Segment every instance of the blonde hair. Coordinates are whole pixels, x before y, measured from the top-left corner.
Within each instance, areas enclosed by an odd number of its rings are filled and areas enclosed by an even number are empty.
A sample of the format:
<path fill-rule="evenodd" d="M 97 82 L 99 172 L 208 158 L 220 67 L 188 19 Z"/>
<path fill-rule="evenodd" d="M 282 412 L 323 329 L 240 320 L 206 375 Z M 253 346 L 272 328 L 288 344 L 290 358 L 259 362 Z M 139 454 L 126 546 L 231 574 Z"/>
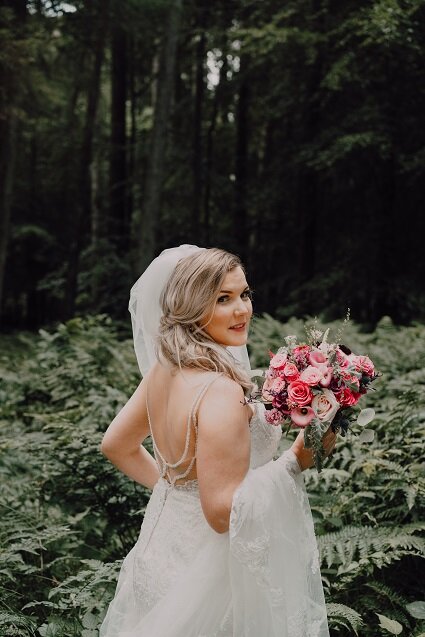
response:
<path fill-rule="evenodd" d="M 244 269 L 239 257 L 218 248 L 208 248 L 180 260 L 175 268 L 161 294 L 160 301 L 162 312 L 159 328 L 159 334 L 156 345 L 158 358 L 180 368 L 184 367 L 197 368 L 202 370 L 222 372 L 240 384 L 246 392 L 252 391 L 253 386 L 248 373 L 223 346 L 213 340 L 204 329 L 212 318 L 217 298 L 227 273 L 237 267 Z M 205 316 L 209 317 L 206 323 L 200 325 Z"/>

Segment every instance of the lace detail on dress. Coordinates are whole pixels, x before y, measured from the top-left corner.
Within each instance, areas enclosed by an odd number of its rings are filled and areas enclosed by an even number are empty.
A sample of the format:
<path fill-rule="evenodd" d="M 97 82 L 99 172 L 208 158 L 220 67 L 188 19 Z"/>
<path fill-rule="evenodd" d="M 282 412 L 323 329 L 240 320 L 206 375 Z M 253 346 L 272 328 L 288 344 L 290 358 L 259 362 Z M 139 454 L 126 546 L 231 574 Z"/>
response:
<path fill-rule="evenodd" d="M 134 595 L 144 612 L 148 612 L 159 598 L 163 596 L 182 568 L 189 564 L 194 555 L 200 547 L 210 529 L 204 517 L 200 503 L 197 479 L 180 485 L 170 485 L 165 478 L 160 478 L 155 486 L 147 506 L 139 537 L 135 548 L 133 576 L 133 585 Z"/>
<path fill-rule="evenodd" d="M 258 585 L 269 592 L 272 606 L 279 606 L 283 604 L 284 600 L 284 594 L 282 588 L 271 586 L 268 564 L 269 562 L 270 534 L 266 533 L 252 540 L 244 541 L 239 538 L 234 539 L 232 546 L 232 550 L 233 554 L 240 563 L 244 565 L 251 574 L 255 576 Z"/>
<path fill-rule="evenodd" d="M 282 430 L 280 426 L 275 426 L 267 423 L 264 416 L 265 408 L 264 403 L 254 402 L 253 404 L 255 411 L 250 421 L 251 441 L 251 452 L 250 467 L 255 468 L 264 464 L 269 461 L 276 454 L 282 434 Z"/>

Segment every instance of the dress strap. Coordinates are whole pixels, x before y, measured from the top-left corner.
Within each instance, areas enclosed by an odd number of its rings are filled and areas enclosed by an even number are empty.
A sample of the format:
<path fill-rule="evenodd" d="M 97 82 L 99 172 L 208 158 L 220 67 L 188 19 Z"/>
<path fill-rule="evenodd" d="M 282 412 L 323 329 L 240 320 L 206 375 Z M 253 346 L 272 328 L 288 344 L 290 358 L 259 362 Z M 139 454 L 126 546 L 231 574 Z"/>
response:
<path fill-rule="evenodd" d="M 218 377 L 222 375 L 222 372 L 214 374 L 213 378 L 209 378 L 201 388 L 194 400 L 188 415 L 186 433 L 185 446 L 182 455 L 178 461 L 174 463 L 168 463 L 161 453 L 157 445 L 154 437 L 148 403 L 148 383 L 146 390 L 146 404 L 149 426 L 155 457 L 161 461 L 161 465 L 157 462 L 161 477 L 167 476 L 171 484 L 175 484 L 176 480 L 184 478 L 188 475 L 192 469 L 196 459 L 197 445 L 197 413 L 200 403 L 208 388 Z M 175 469 L 183 463 L 187 456 L 189 448 L 191 429 L 193 423 L 195 434 L 195 451 L 187 468 L 182 474 L 177 474 L 171 477 L 170 469 Z"/>

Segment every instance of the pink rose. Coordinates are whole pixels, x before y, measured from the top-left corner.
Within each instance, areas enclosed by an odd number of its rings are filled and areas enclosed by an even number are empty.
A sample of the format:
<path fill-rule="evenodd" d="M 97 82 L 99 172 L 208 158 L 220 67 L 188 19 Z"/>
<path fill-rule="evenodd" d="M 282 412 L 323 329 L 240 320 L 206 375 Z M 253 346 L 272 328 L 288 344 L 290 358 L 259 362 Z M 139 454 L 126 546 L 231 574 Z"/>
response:
<path fill-rule="evenodd" d="M 290 415 L 292 421 L 295 425 L 299 427 L 304 428 L 308 425 L 315 416 L 314 410 L 310 407 L 299 407 L 291 410 Z"/>
<path fill-rule="evenodd" d="M 341 406 L 351 406 L 356 405 L 362 394 L 353 391 L 349 388 L 343 387 L 336 393 L 337 399 Z"/>
<path fill-rule="evenodd" d="M 283 420 L 282 415 L 277 409 L 273 409 L 269 410 L 265 410 L 265 418 L 268 423 L 273 425 L 277 425 L 281 424 L 282 420 Z"/>
<path fill-rule="evenodd" d="M 272 385 L 270 389 L 270 391 L 274 392 L 278 394 L 283 391 L 286 385 L 285 380 L 279 377 L 274 379 Z"/>
<path fill-rule="evenodd" d="M 271 359 L 270 363 L 270 367 L 274 369 L 275 370 L 283 369 L 284 366 L 287 360 L 287 353 L 285 352 L 279 352 Z"/>
<path fill-rule="evenodd" d="M 303 407 L 309 404 L 313 396 L 310 387 L 306 384 L 299 380 L 295 380 L 290 383 L 287 388 L 288 394 L 288 402 L 295 406 Z"/>
<path fill-rule="evenodd" d="M 301 373 L 300 378 L 301 381 L 311 386 L 318 385 L 321 380 L 323 376 L 322 370 L 310 365 Z"/>
<path fill-rule="evenodd" d="M 315 395 L 312 401 L 312 407 L 315 412 L 316 416 L 323 422 L 330 422 L 334 417 L 340 406 L 333 392 L 326 388 L 319 394 Z"/>
<path fill-rule="evenodd" d="M 309 357 L 310 364 L 315 367 L 321 368 L 320 367 L 327 364 L 327 360 L 325 355 L 324 354 L 324 353 L 319 350 L 314 350 L 310 352 Z"/>
<path fill-rule="evenodd" d="M 299 375 L 299 371 L 297 367 L 294 363 L 287 362 L 283 370 L 285 377 L 288 381 L 288 382 L 292 382 L 294 380 L 298 379 Z"/>

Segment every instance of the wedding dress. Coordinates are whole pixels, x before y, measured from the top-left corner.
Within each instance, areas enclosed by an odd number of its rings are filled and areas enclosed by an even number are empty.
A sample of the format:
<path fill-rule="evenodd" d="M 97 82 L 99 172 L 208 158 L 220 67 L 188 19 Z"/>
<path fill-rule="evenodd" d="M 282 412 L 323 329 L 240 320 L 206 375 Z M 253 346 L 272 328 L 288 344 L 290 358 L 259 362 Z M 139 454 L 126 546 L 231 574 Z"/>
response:
<path fill-rule="evenodd" d="M 181 460 L 173 465 L 167 464 L 153 438 L 154 453 L 161 475 L 153 490 L 146 509 L 138 540 L 123 562 L 115 595 L 100 630 L 100 637 L 329 637 L 319 566 L 319 559 L 311 514 L 300 468 L 293 452 L 288 450 L 274 460 L 282 433 L 280 428 L 265 422 L 263 404 L 255 403 L 255 412 L 250 422 L 251 442 L 250 470 L 234 494 L 228 533 L 218 534 L 209 526 L 202 511 L 197 480 L 181 481 L 188 473 L 178 474 L 177 470 Z M 197 434 L 196 410 L 213 377 L 204 385 L 196 398 L 188 420 L 188 430 L 192 423 Z"/>

